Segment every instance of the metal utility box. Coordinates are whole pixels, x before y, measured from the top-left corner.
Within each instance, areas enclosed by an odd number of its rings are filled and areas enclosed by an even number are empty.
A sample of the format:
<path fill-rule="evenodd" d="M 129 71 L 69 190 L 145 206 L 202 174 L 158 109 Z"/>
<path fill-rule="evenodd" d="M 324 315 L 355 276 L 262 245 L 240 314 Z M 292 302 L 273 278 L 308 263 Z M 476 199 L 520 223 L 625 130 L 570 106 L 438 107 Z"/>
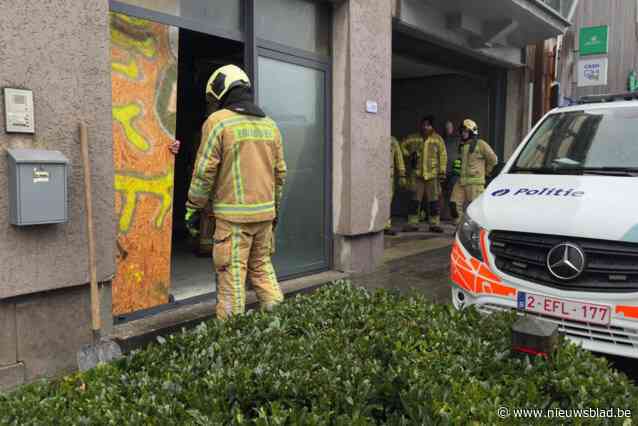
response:
<path fill-rule="evenodd" d="M 69 160 L 61 153 L 57 151 L 26 149 L 8 149 L 9 167 L 9 184 L 10 224 L 18 226 L 64 223 L 68 222 L 68 190 Z"/>

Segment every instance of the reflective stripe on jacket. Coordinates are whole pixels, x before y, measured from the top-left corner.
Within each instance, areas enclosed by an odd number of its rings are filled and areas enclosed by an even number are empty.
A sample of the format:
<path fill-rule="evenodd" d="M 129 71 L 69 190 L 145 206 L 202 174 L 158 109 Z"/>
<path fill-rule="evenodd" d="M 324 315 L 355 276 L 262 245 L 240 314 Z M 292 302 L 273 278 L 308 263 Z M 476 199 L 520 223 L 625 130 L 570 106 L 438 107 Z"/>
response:
<path fill-rule="evenodd" d="M 240 223 L 251 223 L 274 220 L 281 199 L 286 173 L 286 166 L 283 155 L 283 148 L 280 131 L 272 119 L 239 114 L 225 109 L 211 114 L 204 124 L 202 131 L 202 139 L 198 152 L 188 196 L 187 207 L 203 209 L 211 198 L 213 205 L 213 212 L 215 217 L 231 222 Z"/>
<path fill-rule="evenodd" d="M 462 144 L 460 147 L 462 166 L 460 181 L 460 185 L 484 185 L 486 181 L 486 176 L 489 175 L 497 163 L 498 159 L 494 152 L 487 142 L 479 139 L 475 144 L 471 141 Z M 472 153 L 470 150 L 472 145 L 475 145 Z"/>

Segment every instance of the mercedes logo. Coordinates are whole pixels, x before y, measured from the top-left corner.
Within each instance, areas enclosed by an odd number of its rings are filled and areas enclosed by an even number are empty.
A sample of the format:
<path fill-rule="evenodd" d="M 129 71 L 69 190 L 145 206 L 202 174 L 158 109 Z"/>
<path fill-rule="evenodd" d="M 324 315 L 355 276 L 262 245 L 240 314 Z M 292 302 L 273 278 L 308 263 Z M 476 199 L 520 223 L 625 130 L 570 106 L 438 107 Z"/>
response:
<path fill-rule="evenodd" d="M 585 268 L 586 262 L 586 256 L 582 249 L 576 245 L 571 243 L 561 243 L 550 250 L 547 256 L 547 266 L 550 273 L 555 277 L 562 280 L 573 280 L 582 274 Z"/>

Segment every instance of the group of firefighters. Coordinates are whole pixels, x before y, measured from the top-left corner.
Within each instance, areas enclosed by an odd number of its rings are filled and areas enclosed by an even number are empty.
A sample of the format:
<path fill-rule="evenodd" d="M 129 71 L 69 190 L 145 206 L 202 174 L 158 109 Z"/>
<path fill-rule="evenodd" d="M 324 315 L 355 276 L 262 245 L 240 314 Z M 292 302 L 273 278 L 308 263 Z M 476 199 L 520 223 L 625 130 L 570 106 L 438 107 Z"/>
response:
<path fill-rule="evenodd" d="M 479 138 L 479 129 L 475 121 L 467 118 L 462 122 L 457 132 L 451 120 L 445 123 L 445 138 L 439 135 L 434 128 L 435 121 L 433 116 L 427 116 L 421 120 L 418 133 L 411 134 L 400 143 L 395 137 L 391 137 L 391 194 L 395 195 L 395 173 L 397 174 L 399 187 L 410 191 L 412 195 L 409 205 L 408 223 L 402 230 L 408 232 L 419 231 L 419 222 L 429 219 L 429 232 L 442 233 L 441 222 L 441 199 L 448 204 L 453 223 L 458 224 L 465 207 L 484 191 L 486 180 L 498 162 L 497 156 L 487 142 Z M 390 218 L 386 226 L 386 234 L 395 235 Z"/>
<path fill-rule="evenodd" d="M 284 300 L 271 259 L 274 249 L 274 231 L 278 220 L 286 173 L 281 134 L 277 124 L 254 103 L 250 80 L 243 70 L 233 65 L 227 65 L 213 72 L 206 85 L 206 97 L 210 114 L 202 128 L 202 137 L 194 167 L 186 205 L 185 225 L 193 237 L 200 235 L 202 221 L 210 214 L 214 223 L 213 242 L 213 258 L 217 281 L 217 317 L 221 319 L 244 312 L 246 295 L 245 282 L 249 278 L 263 308 L 269 309 Z M 452 216 L 457 223 L 464 205 L 478 196 L 484 189 L 485 179 L 497 162 L 496 156 L 488 144 L 479 138 L 478 126 L 470 119 L 463 121 L 457 137 L 452 124 L 447 122 L 445 140 L 434 130 L 434 118 L 430 116 L 422 120 L 418 134 L 410 135 L 401 143 L 392 137 L 392 185 L 394 189 L 394 170 L 398 170 L 399 184 L 413 193 L 407 230 L 415 230 L 420 220 L 421 208 L 426 199 L 431 231 L 441 232 L 439 199 L 443 186 L 451 200 Z M 179 144 L 170 148 L 176 153 Z"/>

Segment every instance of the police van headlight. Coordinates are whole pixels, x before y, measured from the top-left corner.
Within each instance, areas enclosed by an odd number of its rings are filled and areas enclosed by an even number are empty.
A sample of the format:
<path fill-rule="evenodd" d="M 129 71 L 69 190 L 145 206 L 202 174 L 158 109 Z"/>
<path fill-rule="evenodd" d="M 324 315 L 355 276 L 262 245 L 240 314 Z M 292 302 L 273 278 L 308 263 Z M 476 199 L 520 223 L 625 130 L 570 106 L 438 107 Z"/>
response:
<path fill-rule="evenodd" d="M 473 221 L 469 215 L 465 214 L 464 219 L 458 228 L 457 233 L 459 239 L 464 248 L 468 251 L 470 255 L 479 260 L 482 261 L 481 240 L 481 232 L 482 228 L 474 221 Z"/>

